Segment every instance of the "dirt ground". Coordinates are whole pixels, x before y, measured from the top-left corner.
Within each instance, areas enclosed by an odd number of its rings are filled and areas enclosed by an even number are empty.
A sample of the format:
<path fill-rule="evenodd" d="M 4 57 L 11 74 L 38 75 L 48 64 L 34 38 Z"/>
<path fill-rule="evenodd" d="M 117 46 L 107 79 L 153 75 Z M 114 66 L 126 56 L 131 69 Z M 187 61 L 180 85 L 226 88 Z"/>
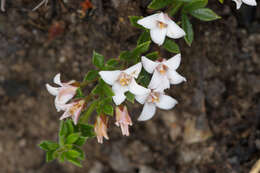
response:
<path fill-rule="evenodd" d="M 230 1 L 223 5 L 211 0 L 209 6 L 222 16 L 222 20 L 208 23 L 203 23 L 196 20 L 192 20 L 195 31 L 195 40 L 192 46 L 188 47 L 183 40 L 178 40 L 182 53 L 182 63 L 179 72 L 187 78 L 187 82 L 173 87 L 168 93 L 180 102 L 172 111 L 157 111 L 156 115 L 152 120 L 140 123 L 136 121 L 142 107 L 134 105 L 130 111 L 134 124 L 130 129 L 131 137 L 122 137 L 120 129 L 114 126 L 111 118 L 109 132 L 110 140 L 101 145 L 94 139 L 89 141 L 84 148 L 86 152 L 86 159 L 83 163 L 84 168 L 78 168 L 70 164 L 61 164 L 56 161 L 46 164 L 43 151 L 38 148 L 37 144 L 42 140 L 56 140 L 60 114 L 56 112 L 53 103 L 53 98 L 45 89 L 45 83 L 51 83 L 53 77 L 57 72 L 62 72 L 62 80 L 67 81 L 71 79 L 81 80 L 89 69 L 92 69 L 91 60 L 93 50 L 103 54 L 108 58 L 117 57 L 121 51 L 133 48 L 140 31 L 130 26 L 128 19 L 128 15 L 147 15 L 151 13 L 146 7 L 150 0 L 93 0 L 94 8 L 85 19 L 81 19 L 77 12 L 80 2 L 68 0 L 65 8 L 61 7 L 58 1 L 50 1 L 46 8 L 42 8 L 35 12 L 30 11 L 40 1 L 20 0 L 6 2 L 6 13 L 0 13 L 0 157 L 0 173 L 7 173 L 112 173 L 247 173 L 260 156 L 260 5 L 256 10 L 255 19 L 245 8 L 242 14 L 235 11 L 235 4 Z M 48 29 L 55 21 L 63 23 L 64 31 L 61 35 L 49 42 Z M 164 56 L 172 56 L 170 53 Z"/>

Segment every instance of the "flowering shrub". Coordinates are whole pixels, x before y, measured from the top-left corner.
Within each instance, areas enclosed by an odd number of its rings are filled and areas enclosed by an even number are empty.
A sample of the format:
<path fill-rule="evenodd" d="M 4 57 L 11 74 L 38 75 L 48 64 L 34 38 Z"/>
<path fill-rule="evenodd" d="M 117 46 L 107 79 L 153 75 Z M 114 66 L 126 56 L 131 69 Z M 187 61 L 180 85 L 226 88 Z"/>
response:
<path fill-rule="evenodd" d="M 109 140 L 108 125 L 109 119 L 114 119 L 115 125 L 121 128 L 122 135 L 126 136 L 130 136 L 129 127 L 133 125 L 131 117 L 127 109 L 125 102 L 135 103 L 135 100 L 144 106 L 140 115 L 137 121 L 145 121 L 150 119 L 156 114 L 156 107 L 166 110 L 172 109 L 178 102 L 173 98 L 167 95 L 166 92 L 171 86 L 186 82 L 186 78 L 181 75 L 176 71 L 181 63 L 181 55 L 179 47 L 173 40 L 184 38 L 188 45 L 192 44 L 194 35 L 193 28 L 189 18 L 193 17 L 202 21 L 213 21 L 221 18 L 210 9 L 206 7 L 208 2 L 207 0 L 153 0 L 148 7 L 153 10 L 161 10 L 165 12 L 156 12 L 149 16 L 144 17 L 138 16 L 130 16 L 130 21 L 133 26 L 139 28 L 142 32 L 137 41 L 137 46 L 132 50 L 123 51 L 118 58 L 110 59 L 106 62 L 103 55 L 94 51 L 92 61 L 97 68 L 88 72 L 82 82 L 72 80 L 68 82 L 61 82 L 60 74 L 55 75 L 53 82 L 58 86 L 56 87 L 46 84 L 46 87 L 50 94 L 55 96 L 54 104 L 58 112 L 63 110 L 63 114 L 60 119 L 59 142 L 43 141 L 39 145 L 42 149 L 46 151 L 46 158 L 47 162 L 57 159 L 61 162 L 68 161 L 78 166 L 81 166 L 81 160 L 84 160 L 85 154 L 81 148 L 89 138 L 97 137 L 97 143 L 103 143 L 103 138 Z M 148 52 L 152 42 L 161 47 L 165 50 L 176 55 L 170 58 L 165 57 L 161 57 L 159 51 Z M 256 0 L 234 0 L 238 9 L 243 2 L 249 5 L 256 5 Z M 96 114 L 94 126 L 89 123 L 89 117 Z M 180 22 L 171 20 L 178 13 L 180 13 Z M 85 89 L 91 83 L 95 84 L 91 91 Z M 47 0 L 39 4 L 39 8 L 43 3 L 47 5 Z M 222 4 L 223 0 L 219 0 Z M 115 118 L 112 117 L 115 113 Z"/>

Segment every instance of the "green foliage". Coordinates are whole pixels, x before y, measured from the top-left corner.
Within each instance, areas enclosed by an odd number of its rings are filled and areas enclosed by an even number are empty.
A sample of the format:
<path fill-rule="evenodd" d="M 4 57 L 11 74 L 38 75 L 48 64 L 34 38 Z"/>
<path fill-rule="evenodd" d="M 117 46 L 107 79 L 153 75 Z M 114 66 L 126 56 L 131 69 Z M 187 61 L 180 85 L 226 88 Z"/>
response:
<path fill-rule="evenodd" d="M 92 61 L 94 65 L 100 69 L 102 69 L 104 66 L 104 56 L 94 51 L 93 54 Z"/>
<path fill-rule="evenodd" d="M 137 46 L 142 44 L 151 40 L 149 30 L 147 30 L 143 31 L 143 32 L 138 39 L 137 44 Z"/>
<path fill-rule="evenodd" d="M 224 2 L 224 0 L 219 0 L 219 2 L 223 4 Z"/>
<path fill-rule="evenodd" d="M 145 55 L 145 57 L 146 57 L 152 60 L 155 60 L 159 58 L 159 54 L 156 50 L 155 52 L 152 52 Z"/>
<path fill-rule="evenodd" d="M 170 11 L 169 9 L 169 14 L 170 16 L 174 16 L 182 6 L 183 4 L 183 2 L 178 1 L 174 1 L 171 6 Z"/>
<path fill-rule="evenodd" d="M 149 85 L 151 77 L 151 74 L 150 74 L 143 69 L 142 69 L 137 80 L 137 82 L 141 84 L 142 86 L 147 87 Z"/>
<path fill-rule="evenodd" d="M 143 27 L 136 22 L 140 19 L 142 19 L 142 17 L 140 16 L 129 16 L 129 19 L 132 26 L 142 29 L 144 29 L 144 27 Z"/>
<path fill-rule="evenodd" d="M 81 89 L 82 88 L 78 88 L 76 91 L 76 98 L 84 98 L 84 95 Z"/>
<path fill-rule="evenodd" d="M 107 84 L 101 79 L 100 79 L 98 83 L 94 89 L 92 91 L 93 94 L 98 95 L 102 97 L 109 96 L 114 96 L 114 94 L 110 86 Z"/>
<path fill-rule="evenodd" d="M 91 102 L 86 111 L 82 113 L 80 120 L 80 122 L 87 123 L 89 117 L 96 108 L 98 103 L 98 100 L 93 100 L 95 101 Z"/>
<path fill-rule="evenodd" d="M 74 133 L 70 134 L 67 138 L 65 142 L 65 144 L 72 144 L 76 142 L 79 138 L 81 135 L 81 133 Z"/>
<path fill-rule="evenodd" d="M 190 2 L 185 4 L 183 8 L 184 13 L 185 12 L 189 12 L 193 11 L 197 9 L 203 8 L 208 4 L 208 0 L 191 0 Z"/>
<path fill-rule="evenodd" d="M 98 76 L 98 71 L 96 70 L 90 70 L 85 76 L 84 81 L 91 81 L 97 78 Z"/>
<path fill-rule="evenodd" d="M 134 103 L 135 95 L 128 91 L 128 92 L 125 93 L 126 98 L 129 102 Z"/>
<path fill-rule="evenodd" d="M 173 2 L 173 0 L 152 0 L 152 1 L 148 6 L 148 8 L 155 10 L 157 10 L 165 7 Z"/>
<path fill-rule="evenodd" d="M 104 98 L 100 98 L 100 99 L 97 106 L 96 110 L 98 114 L 106 114 L 112 116 L 113 116 L 114 110 L 112 104 L 113 104 L 112 101 L 112 97 L 108 97 Z"/>
<path fill-rule="evenodd" d="M 192 43 L 194 38 L 194 34 L 192 25 L 189 20 L 188 16 L 184 13 L 182 15 L 182 27 L 184 30 L 186 34 L 184 38 L 186 42 L 190 47 Z"/>
<path fill-rule="evenodd" d="M 119 60 L 117 59 L 111 59 L 106 62 L 105 70 L 115 70 L 118 66 L 119 68 Z"/>
<path fill-rule="evenodd" d="M 205 21 L 211 21 L 216 20 L 222 18 L 219 16 L 210 9 L 208 8 L 199 8 L 201 9 L 197 9 L 190 12 L 191 15 L 200 20 Z"/>
<path fill-rule="evenodd" d="M 60 146 L 56 143 L 51 141 L 44 141 L 40 143 L 39 146 L 40 148 L 46 151 L 50 151 L 55 150 Z"/>
<path fill-rule="evenodd" d="M 180 51 L 179 47 L 173 40 L 166 38 L 164 42 L 163 47 L 168 51 L 174 53 L 179 53 Z"/>

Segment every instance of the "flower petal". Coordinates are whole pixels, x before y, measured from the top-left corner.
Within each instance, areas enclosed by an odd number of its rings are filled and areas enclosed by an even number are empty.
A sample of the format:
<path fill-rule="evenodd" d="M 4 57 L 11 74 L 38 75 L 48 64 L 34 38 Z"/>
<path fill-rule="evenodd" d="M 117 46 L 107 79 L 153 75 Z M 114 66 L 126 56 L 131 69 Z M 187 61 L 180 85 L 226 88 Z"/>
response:
<path fill-rule="evenodd" d="M 141 72 L 142 67 L 142 63 L 140 63 L 142 62 L 138 63 L 132 66 L 125 70 L 123 71 L 129 75 L 134 76 L 132 77 L 137 78 L 138 77 L 140 72 Z"/>
<path fill-rule="evenodd" d="M 47 84 L 46 83 L 46 87 L 49 93 L 55 96 L 58 95 L 59 91 L 60 88 L 56 87 L 52 87 L 51 85 Z"/>
<path fill-rule="evenodd" d="M 153 42 L 159 45 L 159 46 L 163 44 L 165 39 L 167 30 L 166 28 L 161 29 L 158 27 L 156 27 L 150 30 L 150 32 L 151 38 Z"/>
<path fill-rule="evenodd" d="M 113 96 L 113 100 L 116 105 L 121 105 L 119 104 L 123 103 L 126 98 L 127 97 L 123 94 L 125 93 L 115 93 L 115 96 Z"/>
<path fill-rule="evenodd" d="M 172 109 L 178 102 L 176 100 L 169 96 L 162 94 L 161 93 L 159 100 L 160 101 L 156 103 L 156 106 L 162 109 L 167 110 Z"/>
<path fill-rule="evenodd" d="M 61 84 L 60 76 L 61 76 L 59 72 L 58 74 L 56 74 L 53 80 L 54 83 L 58 85 L 63 86 L 62 82 Z"/>
<path fill-rule="evenodd" d="M 150 89 L 148 89 L 140 85 L 139 86 L 133 78 L 129 86 L 129 91 L 135 95 L 139 95 L 146 94 L 150 92 Z"/>
<path fill-rule="evenodd" d="M 149 73 L 152 73 L 156 67 L 156 65 L 157 67 L 159 63 L 152 61 L 144 56 L 141 57 L 141 58 L 144 69 Z"/>
<path fill-rule="evenodd" d="M 153 74 L 152 78 L 148 87 L 148 88 L 153 89 L 157 91 L 164 91 L 162 90 L 166 89 L 170 88 L 170 83 L 168 78 L 167 75 L 161 75 L 156 69 Z"/>
<path fill-rule="evenodd" d="M 236 4 L 236 9 L 239 9 L 240 8 L 242 4 L 242 0 L 233 0 Z"/>
<path fill-rule="evenodd" d="M 113 85 L 118 78 L 121 72 L 122 71 L 116 70 L 114 71 L 100 71 L 99 74 L 104 81 L 110 85 Z"/>
<path fill-rule="evenodd" d="M 167 75 L 170 81 L 170 83 L 175 85 L 181 83 L 182 82 L 186 82 L 186 78 L 182 76 L 177 72 L 174 70 L 168 70 L 167 73 Z"/>
<path fill-rule="evenodd" d="M 166 35 L 171 38 L 176 39 L 180 38 L 186 35 L 183 29 L 176 24 L 175 22 L 170 19 L 169 19 L 167 23 L 168 25 L 167 29 L 167 33 Z"/>
<path fill-rule="evenodd" d="M 152 29 L 156 27 L 157 25 L 157 19 L 159 15 L 159 12 L 158 14 L 154 14 L 143 18 L 137 21 L 138 24 L 143 26 L 144 27 L 148 29 Z"/>
<path fill-rule="evenodd" d="M 150 93 L 146 93 L 148 94 L 138 95 L 135 96 L 136 102 L 137 100 L 140 104 L 144 104 L 146 100 Z"/>
<path fill-rule="evenodd" d="M 80 108 L 76 111 L 72 117 L 74 124 L 77 125 L 79 117 L 81 113 L 82 107 Z"/>
<path fill-rule="evenodd" d="M 61 117 L 60 116 L 60 120 L 62 120 L 71 116 L 69 113 L 69 111 L 65 111 Z"/>
<path fill-rule="evenodd" d="M 179 67 L 181 60 L 181 54 L 178 54 L 176 55 L 164 62 L 161 62 L 168 67 L 173 70 L 175 70 Z"/>
<path fill-rule="evenodd" d="M 256 6 L 257 4 L 256 0 L 242 0 L 245 4 L 253 6 Z"/>
<path fill-rule="evenodd" d="M 141 114 L 138 119 L 138 121 L 145 121 L 151 119 L 154 115 L 156 111 L 156 106 L 152 103 L 145 103 Z"/>

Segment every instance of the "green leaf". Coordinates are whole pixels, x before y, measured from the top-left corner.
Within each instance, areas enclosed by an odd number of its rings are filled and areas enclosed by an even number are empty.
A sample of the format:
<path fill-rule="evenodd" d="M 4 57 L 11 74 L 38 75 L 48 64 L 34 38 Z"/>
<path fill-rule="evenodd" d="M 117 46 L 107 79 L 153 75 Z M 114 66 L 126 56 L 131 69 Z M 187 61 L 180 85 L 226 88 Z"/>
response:
<path fill-rule="evenodd" d="M 175 42 L 167 38 L 166 38 L 164 43 L 163 46 L 167 51 L 174 53 L 179 53 L 180 52 L 179 47 Z"/>
<path fill-rule="evenodd" d="M 78 127 L 79 127 L 78 131 L 81 132 L 81 133 L 83 137 L 87 137 L 90 138 L 95 136 L 94 127 L 92 125 L 86 124 L 79 124 Z"/>
<path fill-rule="evenodd" d="M 149 48 L 151 41 L 146 41 L 148 42 L 145 42 L 137 46 L 132 52 L 132 57 L 134 61 L 134 63 L 136 63 L 140 61 L 140 55 L 148 51 L 149 49 Z"/>
<path fill-rule="evenodd" d="M 174 1 L 170 10 L 169 13 L 170 16 L 174 16 L 182 6 L 183 4 L 183 2 L 175 1 Z"/>
<path fill-rule="evenodd" d="M 124 51 L 122 52 L 121 53 L 119 57 L 121 61 L 122 60 L 128 61 L 132 59 L 132 55 L 130 51 Z"/>
<path fill-rule="evenodd" d="M 81 88 L 78 88 L 76 91 L 76 98 L 83 98 L 84 96 L 83 92 L 82 92 Z"/>
<path fill-rule="evenodd" d="M 46 154 L 46 162 L 49 162 L 55 159 L 54 155 L 53 155 L 55 151 L 48 151 Z"/>
<path fill-rule="evenodd" d="M 102 88 L 104 95 L 111 96 L 111 97 L 115 95 L 114 94 L 111 87 L 107 84 L 101 79 L 99 83 Z"/>
<path fill-rule="evenodd" d="M 134 103 L 135 95 L 128 91 L 128 92 L 125 93 L 126 98 L 129 102 Z"/>
<path fill-rule="evenodd" d="M 70 134 L 74 132 L 74 125 L 72 121 L 73 120 L 68 120 L 67 119 L 66 124 L 68 130 L 68 134 Z"/>
<path fill-rule="evenodd" d="M 142 86 L 147 87 L 149 84 L 151 79 L 151 75 L 143 69 L 142 69 L 140 74 L 137 80 L 139 84 L 140 83 Z"/>
<path fill-rule="evenodd" d="M 87 137 L 84 137 L 80 136 L 79 138 L 74 144 L 78 146 L 82 146 L 86 143 Z"/>
<path fill-rule="evenodd" d="M 38 146 L 42 149 L 46 151 L 55 150 L 59 148 L 59 145 L 57 143 L 50 141 L 45 141 L 41 142 Z"/>
<path fill-rule="evenodd" d="M 97 78 L 98 76 L 98 71 L 96 70 L 90 70 L 86 75 L 84 78 L 84 81 L 91 81 Z"/>
<path fill-rule="evenodd" d="M 77 152 L 81 154 L 78 156 L 79 159 L 84 160 L 85 158 L 85 154 L 83 150 L 77 147 L 72 148 L 77 151 Z"/>
<path fill-rule="evenodd" d="M 59 145 L 62 146 L 65 144 L 65 140 L 66 136 L 64 134 L 63 136 L 59 136 Z"/>
<path fill-rule="evenodd" d="M 87 123 L 88 121 L 89 116 L 92 114 L 96 107 L 98 102 L 96 99 L 95 101 L 94 101 L 89 105 L 87 109 L 82 115 L 80 119 L 80 122 Z"/>
<path fill-rule="evenodd" d="M 147 30 L 143 31 L 143 32 L 138 39 L 137 44 L 137 46 L 143 43 L 151 40 L 150 35 L 150 34 L 149 30 Z"/>
<path fill-rule="evenodd" d="M 66 136 L 68 132 L 68 129 L 65 122 L 63 121 L 65 120 L 61 120 L 60 123 L 59 136 Z"/>
<path fill-rule="evenodd" d="M 155 60 L 159 58 L 159 54 L 156 50 L 155 52 L 152 52 L 145 55 L 145 57 L 146 57 L 152 60 Z"/>
<path fill-rule="evenodd" d="M 59 158 L 59 162 L 62 163 L 65 161 L 65 154 L 67 153 L 64 152 L 60 154 Z"/>
<path fill-rule="evenodd" d="M 77 158 L 70 157 L 70 155 L 66 154 L 65 156 L 67 160 L 68 161 L 73 164 L 79 167 L 83 167 L 82 166 L 80 162 Z"/>
<path fill-rule="evenodd" d="M 101 69 L 104 67 L 104 56 L 94 51 L 93 54 L 93 59 L 92 57 L 93 64 L 97 67 Z"/>
<path fill-rule="evenodd" d="M 190 12 L 197 9 L 202 8 L 203 8 L 208 4 L 208 0 L 192 0 L 191 2 L 185 5 L 184 4 L 183 11 L 188 12 Z"/>
<path fill-rule="evenodd" d="M 190 12 L 190 14 L 200 20 L 205 21 L 210 21 L 220 19 L 221 17 L 219 16 L 210 9 L 208 8 L 201 8 Z"/>
<path fill-rule="evenodd" d="M 140 16 L 129 16 L 129 19 L 132 26 L 143 29 L 145 28 L 143 27 L 136 22 L 144 17 Z"/>
<path fill-rule="evenodd" d="M 153 0 L 148 6 L 148 8 L 155 10 L 157 10 L 163 8 L 173 2 L 173 0 Z"/>
<path fill-rule="evenodd" d="M 80 136 L 80 133 L 73 133 L 69 135 L 66 140 L 65 144 L 72 144 L 77 141 Z"/>
<path fill-rule="evenodd" d="M 68 157 L 76 158 L 80 156 L 81 154 L 81 153 L 75 150 L 71 149 L 72 150 L 69 150 L 65 153 L 68 155 L 70 156 Z"/>
<path fill-rule="evenodd" d="M 189 20 L 188 16 L 184 13 L 182 15 L 182 27 L 184 30 L 186 34 L 184 38 L 186 42 L 190 47 L 192 43 L 194 38 L 194 34 L 192 25 Z"/>
<path fill-rule="evenodd" d="M 222 5 L 224 2 L 224 0 L 219 0 L 219 1 Z"/>
<path fill-rule="evenodd" d="M 113 106 L 109 104 L 105 104 L 103 107 L 103 111 L 105 114 L 113 116 L 114 111 Z"/>

